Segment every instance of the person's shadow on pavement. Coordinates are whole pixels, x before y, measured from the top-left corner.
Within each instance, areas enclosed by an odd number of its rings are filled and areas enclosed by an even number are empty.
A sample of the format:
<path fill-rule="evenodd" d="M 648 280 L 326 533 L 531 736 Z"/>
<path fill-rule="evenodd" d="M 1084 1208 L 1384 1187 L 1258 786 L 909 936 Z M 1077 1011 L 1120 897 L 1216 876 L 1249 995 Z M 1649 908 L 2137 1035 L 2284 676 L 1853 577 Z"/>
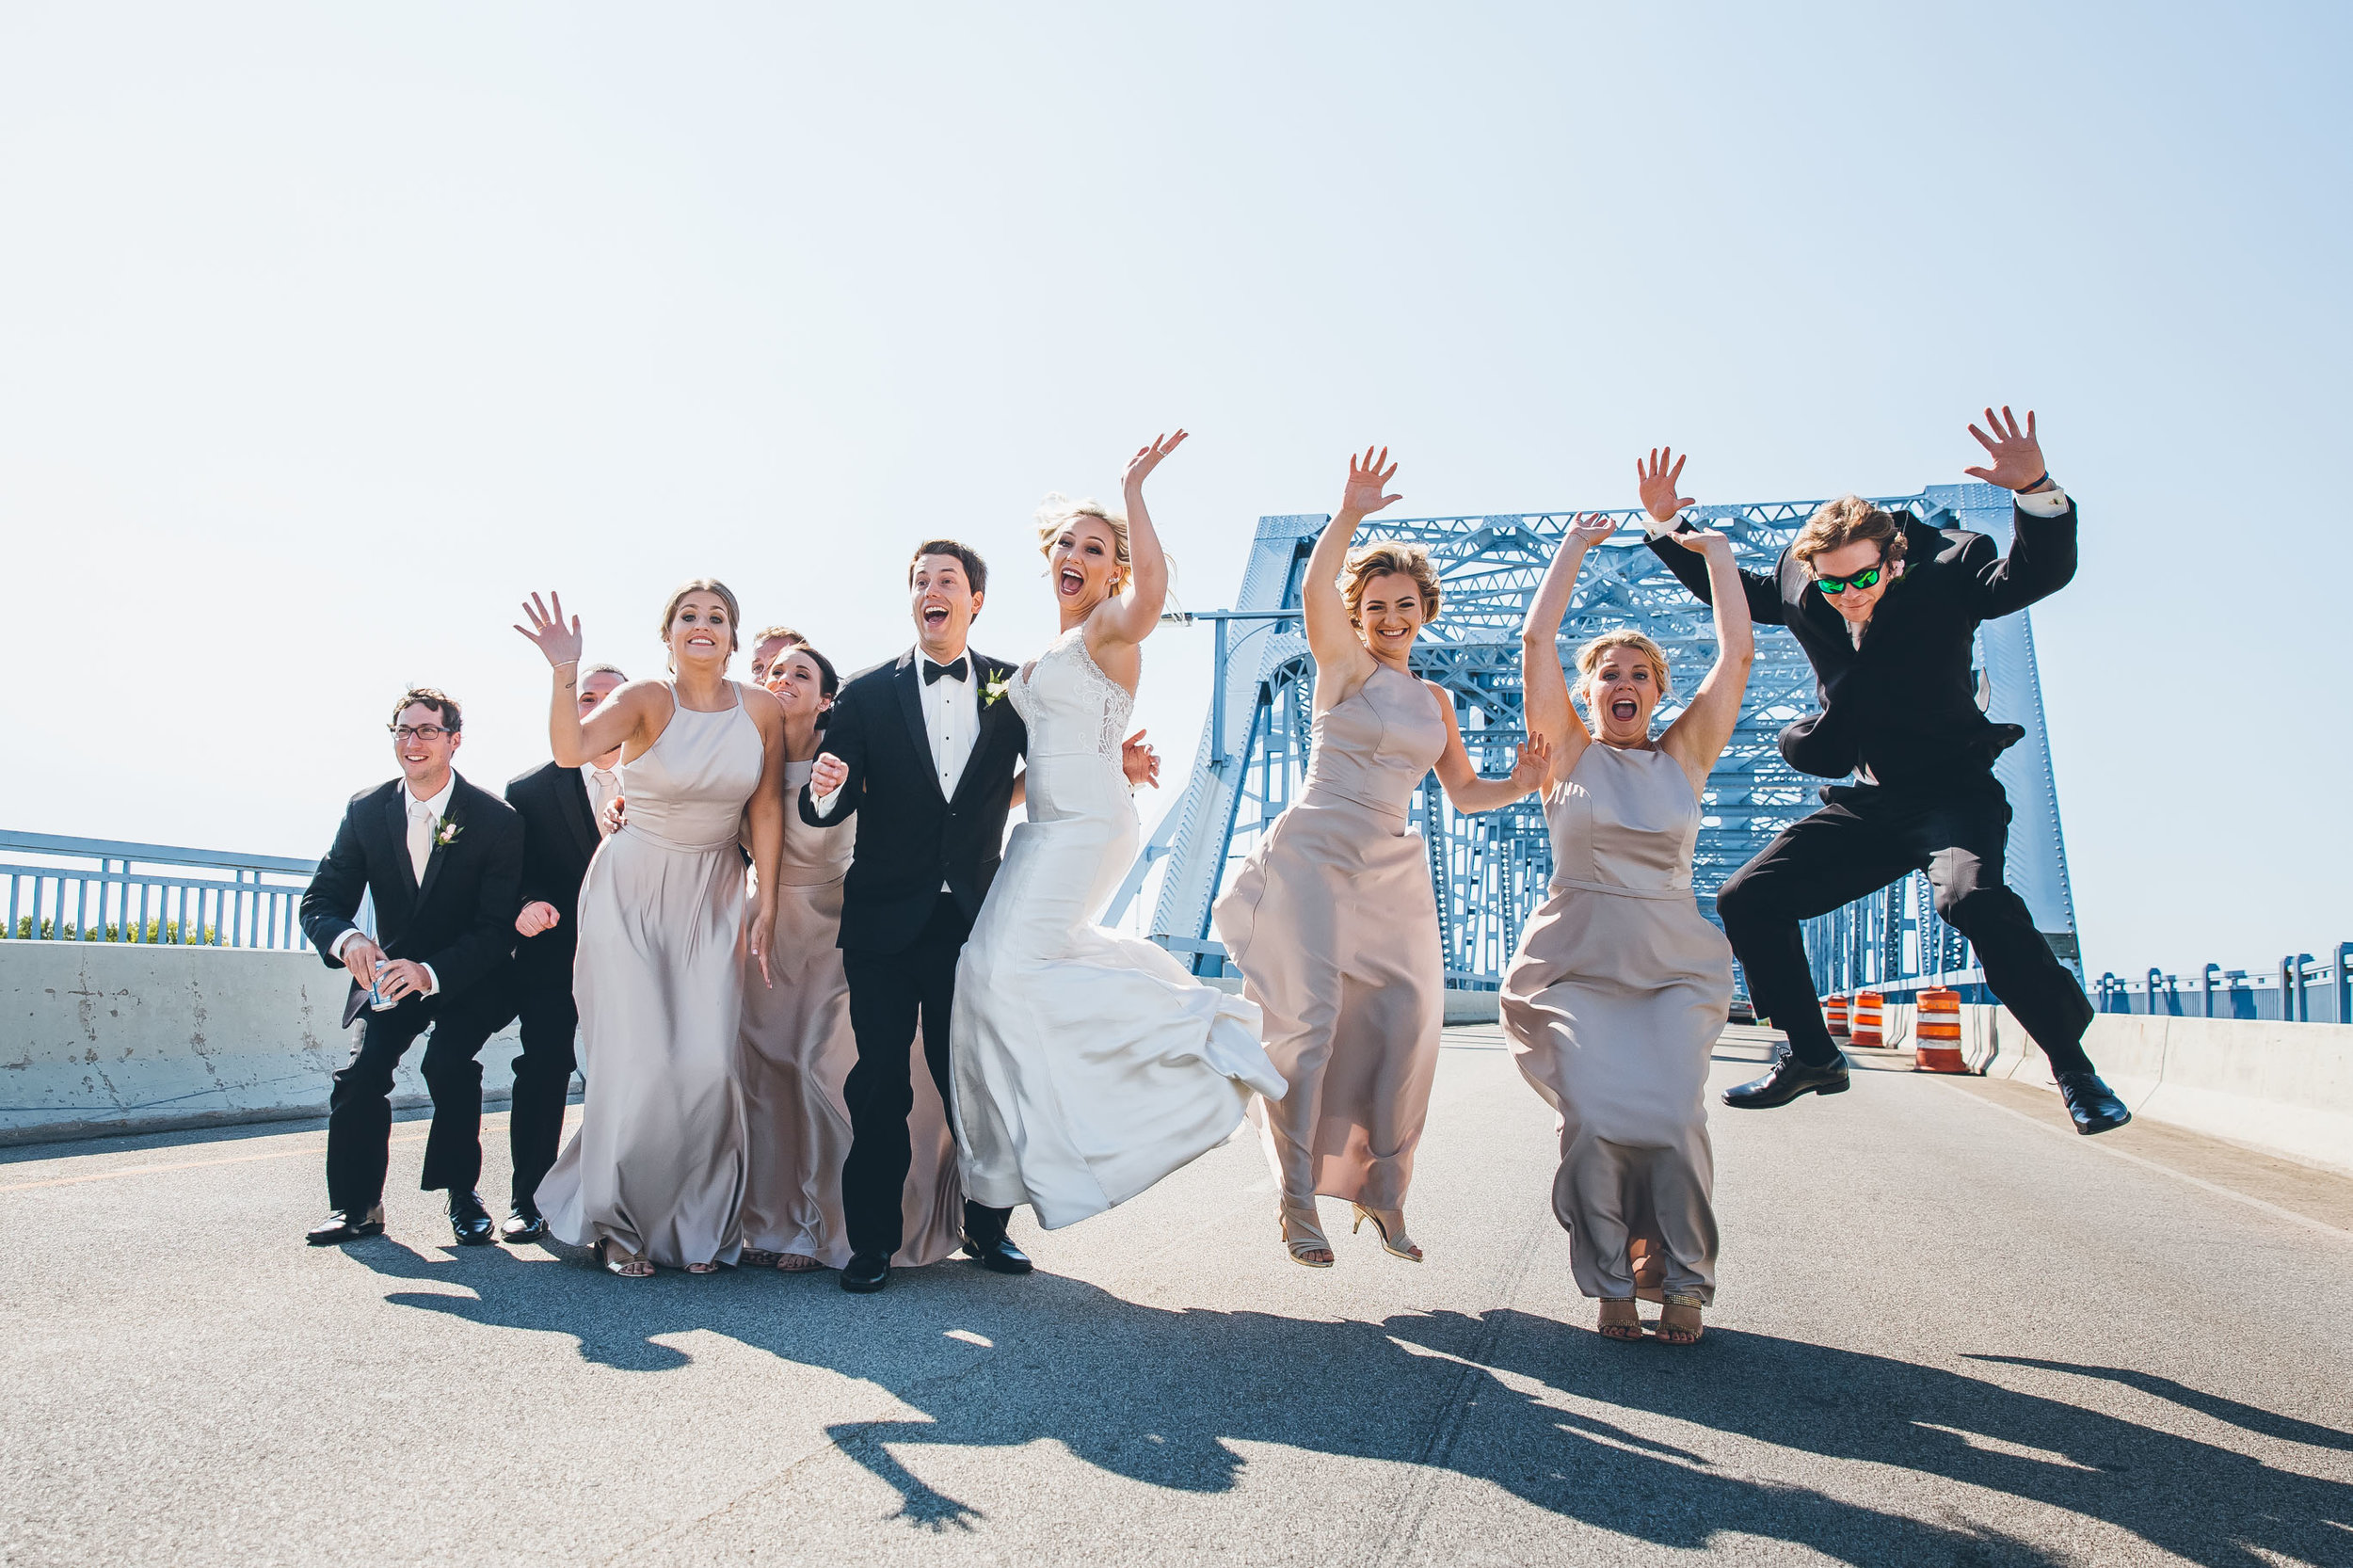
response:
<path fill-rule="evenodd" d="M 1427 1466 L 1492 1483 L 1557 1514 L 1665 1546 L 1701 1550 L 1723 1531 L 1787 1542 L 1853 1563 L 2072 1563 L 2073 1552 L 1966 1523 L 1948 1506 L 1935 1524 L 1781 1481 L 1750 1478 L 1692 1448 L 1632 1432 L 1595 1408 L 1636 1411 L 1831 1460 L 1891 1465 L 2107 1522 L 2184 1559 L 2207 1565 L 2333 1560 L 2353 1544 L 2353 1484 L 2285 1471 L 2211 1444 L 1942 1369 L 1840 1349 L 1712 1327 L 1690 1350 L 1619 1344 L 1524 1310 L 1401 1315 L 1376 1324 L 1136 1304 L 1080 1280 L 1041 1273 L 1014 1282 L 956 1263 L 900 1272 L 881 1297 L 847 1297 L 828 1272 L 787 1278 L 756 1269 L 715 1277 L 609 1282 L 568 1248 L 564 1268 L 515 1260 L 499 1249 L 448 1249 L 438 1262 L 381 1240 L 345 1249 L 382 1275 L 471 1288 L 475 1295 L 394 1291 L 388 1301 L 489 1326 L 571 1335 L 589 1362 L 655 1374 L 692 1359 L 654 1339 L 701 1329 L 882 1387 L 922 1416 L 828 1427 L 836 1445 L 900 1495 L 899 1517 L 920 1528 L 968 1527 L 981 1512 L 926 1484 L 905 1451 L 925 1445 L 1011 1448 L 1048 1438 L 1112 1474 L 1179 1491 L 1215 1494 L 1241 1484 L 1248 1442 Z M 2123 1370 L 2024 1362 L 2129 1384 L 2261 1434 L 2336 1453 L 2353 1449 L 2352 1435 Z M 1401 1526 L 1418 1495 L 1400 1491 Z"/>

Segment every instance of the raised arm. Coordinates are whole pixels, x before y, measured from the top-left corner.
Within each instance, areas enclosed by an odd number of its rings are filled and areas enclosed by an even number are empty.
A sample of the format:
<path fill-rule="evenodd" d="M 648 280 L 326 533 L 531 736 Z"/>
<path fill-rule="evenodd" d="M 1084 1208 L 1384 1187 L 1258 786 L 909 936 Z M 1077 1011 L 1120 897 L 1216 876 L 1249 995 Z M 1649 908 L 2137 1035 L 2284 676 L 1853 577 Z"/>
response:
<path fill-rule="evenodd" d="M 1703 794 L 1706 779 L 1736 727 L 1754 657 L 1754 638 L 1745 596 L 1737 590 L 1738 574 L 1731 540 L 1720 532 L 1694 530 L 1672 536 L 1678 545 L 1701 558 L 1713 590 L 1710 600 L 1719 656 L 1683 712 L 1661 738 L 1660 747 L 1683 768 L 1696 794 Z"/>
<path fill-rule="evenodd" d="M 1567 778 L 1590 743 L 1591 735 L 1575 712 L 1559 650 L 1559 633 L 1588 551 L 1615 533 L 1616 523 L 1602 514 L 1582 515 L 1567 529 L 1524 619 L 1522 634 L 1525 726 L 1531 738 L 1540 738 L 1549 750 L 1552 781 Z"/>
<path fill-rule="evenodd" d="M 2038 440 L 2035 412 L 2030 408 L 2023 431 L 2007 405 L 1997 419 L 1992 408 L 1985 410 L 1986 430 L 1972 423 L 1968 431 L 1989 454 L 1989 466 L 1966 468 L 1965 473 L 2014 492 L 2013 538 L 2009 553 L 1983 567 L 1976 573 L 1979 617 L 1993 618 L 2019 611 L 2066 585 L 2078 567 L 2076 507 L 2052 481 Z"/>
<path fill-rule="evenodd" d="M 1128 581 L 1121 592 L 1095 610 L 1090 630 L 1097 639 L 1090 642 L 1090 651 L 1096 651 L 1101 640 L 1138 644 L 1156 628 L 1166 600 L 1168 579 L 1167 559 L 1145 504 L 1143 484 L 1155 469 L 1188 438 L 1181 428 L 1172 436 L 1158 437 L 1131 458 L 1124 479 L 1124 505 L 1128 526 L 1130 561 Z"/>
<path fill-rule="evenodd" d="M 1385 489 L 1397 472 L 1385 448 L 1368 448 L 1361 459 L 1352 454 L 1342 504 L 1319 537 L 1307 563 L 1303 597 L 1306 638 L 1317 667 L 1317 705 L 1320 712 L 1351 694 L 1372 673 L 1373 657 L 1355 633 L 1337 583 L 1356 530 L 1364 519 L 1402 498 Z"/>
<path fill-rule="evenodd" d="M 561 766 L 577 767 L 632 740 L 641 740 L 648 715 L 664 712 L 650 691 L 655 682 L 637 682 L 617 691 L 584 724 L 579 716 L 578 678 L 583 641 L 579 617 L 565 621 L 559 596 L 551 590 L 544 604 L 536 592 L 522 607 L 529 624 L 514 628 L 536 645 L 552 664 L 553 677 L 550 714 L 550 741 L 553 760 Z"/>
<path fill-rule="evenodd" d="M 1688 589 L 1704 602 L 1711 603 L 1715 588 L 1706 563 L 1672 542 L 1677 515 L 1694 502 L 1677 494 L 1679 477 L 1689 456 L 1675 456 L 1670 448 L 1653 449 L 1647 463 L 1638 458 L 1638 484 L 1641 501 L 1651 520 L 1648 528 L 1650 548 Z M 1785 619 L 1778 581 L 1770 575 L 1740 569 L 1736 572 L 1752 621 L 1781 625 Z"/>
<path fill-rule="evenodd" d="M 1531 733 L 1517 748 L 1513 773 L 1497 779 L 1481 776 L 1468 758 L 1450 694 L 1433 682 L 1423 682 L 1442 711 L 1449 736 L 1434 769 L 1450 802 L 1458 812 L 1472 813 L 1491 810 L 1511 803 L 1542 787 L 1553 757 L 1545 738 Z"/>

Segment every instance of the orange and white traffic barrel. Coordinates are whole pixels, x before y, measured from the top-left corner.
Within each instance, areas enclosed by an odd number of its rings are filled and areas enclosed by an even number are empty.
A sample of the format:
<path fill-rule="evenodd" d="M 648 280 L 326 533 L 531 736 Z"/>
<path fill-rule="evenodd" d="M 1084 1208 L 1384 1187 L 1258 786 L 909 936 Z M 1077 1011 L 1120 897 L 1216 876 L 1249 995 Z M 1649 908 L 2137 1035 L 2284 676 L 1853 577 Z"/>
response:
<path fill-rule="evenodd" d="M 1853 1047 L 1875 1049 L 1883 1048 L 1883 1030 L 1882 1026 L 1884 999 L 1881 993 L 1866 990 L 1857 993 L 1853 1000 L 1850 1037 Z"/>
<path fill-rule="evenodd" d="M 1823 999 L 1827 1032 L 1834 1039 L 1847 1039 L 1849 1033 L 1849 999 L 1843 995 L 1833 995 Z"/>
<path fill-rule="evenodd" d="M 1914 1025 L 1916 1071 L 1966 1075 L 1969 1070 L 1962 1050 L 1960 996 L 1956 990 L 1939 988 L 1921 991 L 1917 997 L 1917 1013 Z"/>

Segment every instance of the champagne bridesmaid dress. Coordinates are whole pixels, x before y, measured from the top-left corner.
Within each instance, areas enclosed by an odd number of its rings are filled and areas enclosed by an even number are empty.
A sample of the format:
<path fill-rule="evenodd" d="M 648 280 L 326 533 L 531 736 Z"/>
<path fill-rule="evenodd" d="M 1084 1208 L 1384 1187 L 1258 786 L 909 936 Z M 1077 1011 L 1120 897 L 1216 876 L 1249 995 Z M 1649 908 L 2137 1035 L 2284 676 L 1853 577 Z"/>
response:
<path fill-rule="evenodd" d="M 1558 1113 L 1561 1161 L 1552 1192 L 1556 1218 L 1571 1234 L 1573 1273 L 1586 1297 L 1631 1299 L 1636 1263 L 1649 1254 L 1663 1262 L 1665 1292 L 1713 1300 L 1718 1236 L 1712 1207 L 1712 1152 L 1706 1129 L 1705 1094 L 1713 1047 L 1725 1023 L 1733 987 L 1732 954 L 1725 937 L 1697 909 L 1690 879 L 1701 808 L 1685 770 L 1661 751 L 1593 743 L 1545 802 L 1555 867 L 1546 900 L 1530 919 L 1502 987 L 1501 1017 L 1522 1073 Z"/>
<path fill-rule="evenodd" d="M 1244 995 L 1264 1012 L 1267 1052 L 1290 1086 L 1281 1100 L 1262 1101 L 1264 1142 L 1289 1211 L 1312 1216 L 1317 1194 L 1388 1210 L 1402 1209 L 1435 1073 L 1445 1007 L 1442 951 L 1426 840 L 1409 826 L 1410 797 L 1444 751 L 1449 730 L 1427 685 L 1384 664 L 1354 695 L 1315 718 L 1308 776 L 1301 798 L 1279 817 L 1214 908 L 1215 930 L 1245 979 Z"/>
<path fill-rule="evenodd" d="M 771 963 L 775 986 L 763 984 L 756 959 L 744 961 L 740 1071 L 749 1129 L 748 1168 L 741 1225 L 745 1248 L 808 1256 L 838 1270 L 851 1257 L 842 1208 L 842 1169 L 852 1138 L 843 1083 L 856 1058 L 842 960 L 837 943 L 844 888 L 859 818 L 854 816 L 832 827 L 811 827 L 787 810 Z M 936 1262 L 960 1246 L 963 1200 L 947 1117 L 917 1035 L 909 1036 L 915 1102 L 909 1125 L 913 1157 L 903 1202 L 906 1239 L 892 1261 L 904 1267 Z M 813 771 L 813 760 L 785 764 L 785 799 L 792 803 Z"/>
<path fill-rule="evenodd" d="M 629 815 L 593 856 L 581 890 L 574 989 L 581 1018 L 580 1063 L 586 1083 L 581 1125 L 536 1192 L 552 1235 L 578 1246 L 606 1241 L 662 1266 L 677 1267 L 736 1260 L 745 1173 L 745 1119 L 735 1070 L 742 996 L 744 878 L 737 828 L 764 767 L 762 738 L 731 682 L 734 706 L 712 713 L 690 711 L 672 698 L 671 717 L 651 747 L 619 770 Z"/>

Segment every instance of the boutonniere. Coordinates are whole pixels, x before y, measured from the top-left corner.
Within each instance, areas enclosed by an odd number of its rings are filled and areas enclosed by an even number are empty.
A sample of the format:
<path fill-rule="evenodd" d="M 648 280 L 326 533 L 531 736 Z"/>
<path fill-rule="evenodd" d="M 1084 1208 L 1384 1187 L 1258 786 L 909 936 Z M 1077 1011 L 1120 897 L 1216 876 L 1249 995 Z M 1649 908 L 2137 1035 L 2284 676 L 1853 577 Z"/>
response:
<path fill-rule="evenodd" d="M 993 705 L 1006 695 L 1009 688 L 1010 680 L 1008 677 L 1000 677 L 985 683 L 983 689 L 983 704 L 984 708 Z"/>
<path fill-rule="evenodd" d="M 446 847 L 452 844 L 462 831 L 462 825 L 454 822 L 451 817 L 445 816 L 440 820 L 435 838 L 435 843 L 439 846 Z"/>

